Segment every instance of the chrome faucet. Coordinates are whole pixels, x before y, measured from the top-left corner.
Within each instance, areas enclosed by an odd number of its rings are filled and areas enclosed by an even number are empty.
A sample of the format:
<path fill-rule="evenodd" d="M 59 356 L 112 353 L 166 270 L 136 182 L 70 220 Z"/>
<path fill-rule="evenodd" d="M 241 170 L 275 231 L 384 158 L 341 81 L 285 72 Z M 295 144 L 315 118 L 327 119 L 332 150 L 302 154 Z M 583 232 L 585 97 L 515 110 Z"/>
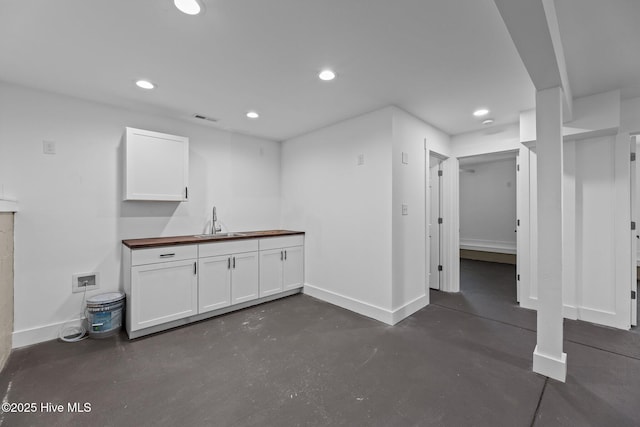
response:
<path fill-rule="evenodd" d="M 212 219 L 211 228 L 211 232 L 210 234 L 214 235 L 219 232 L 221 232 L 221 226 L 217 224 L 218 219 L 217 218 L 216 206 L 213 206 Z"/>

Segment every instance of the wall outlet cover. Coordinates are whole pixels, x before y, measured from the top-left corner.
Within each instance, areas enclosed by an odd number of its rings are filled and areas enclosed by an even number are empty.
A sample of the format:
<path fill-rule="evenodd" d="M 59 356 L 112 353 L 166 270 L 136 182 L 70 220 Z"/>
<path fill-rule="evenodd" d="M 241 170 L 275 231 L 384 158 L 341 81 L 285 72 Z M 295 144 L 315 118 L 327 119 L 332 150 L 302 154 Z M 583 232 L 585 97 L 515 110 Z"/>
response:
<path fill-rule="evenodd" d="M 43 141 L 43 153 L 46 154 L 55 154 L 56 152 L 56 145 L 54 141 Z"/>
<path fill-rule="evenodd" d="M 99 273 L 95 272 L 90 273 L 86 273 L 74 274 L 72 277 L 72 292 L 75 293 L 88 291 L 92 290 L 99 289 L 100 286 Z"/>
<path fill-rule="evenodd" d="M 357 165 L 364 165 L 364 154 L 358 154 L 357 159 Z"/>
<path fill-rule="evenodd" d="M 402 215 L 408 215 L 408 205 L 406 204 L 402 204 Z"/>

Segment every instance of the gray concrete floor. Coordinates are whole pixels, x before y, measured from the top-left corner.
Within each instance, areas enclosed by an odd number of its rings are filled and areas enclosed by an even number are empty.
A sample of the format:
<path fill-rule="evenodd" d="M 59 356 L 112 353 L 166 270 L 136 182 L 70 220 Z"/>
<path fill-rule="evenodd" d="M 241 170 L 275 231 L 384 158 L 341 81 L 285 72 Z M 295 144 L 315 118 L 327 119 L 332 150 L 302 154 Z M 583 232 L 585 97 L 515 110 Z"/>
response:
<path fill-rule="evenodd" d="M 565 385 L 531 372 L 532 351 L 535 345 L 535 313 L 515 306 L 514 266 L 464 260 L 461 268 L 462 292 L 456 295 L 431 292 L 431 305 L 391 327 L 301 294 L 130 342 L 122 335 L 106 340 L 88 340 L 75 344 L 49 342 L 14 351 L 0 377 L 0 391 L 4 401 L 64 404 L 71 402 L 91 402 L 91 413 L 64 413 L 0 414 L 1 426 L 286 426 L 297 425 L 392 426 L 531 426 L 579 425 L 580 426 L 640 426 L 640 335 L 578 322 L 565 322 L 565 350 L 568 354 L 568 377 Z"/>

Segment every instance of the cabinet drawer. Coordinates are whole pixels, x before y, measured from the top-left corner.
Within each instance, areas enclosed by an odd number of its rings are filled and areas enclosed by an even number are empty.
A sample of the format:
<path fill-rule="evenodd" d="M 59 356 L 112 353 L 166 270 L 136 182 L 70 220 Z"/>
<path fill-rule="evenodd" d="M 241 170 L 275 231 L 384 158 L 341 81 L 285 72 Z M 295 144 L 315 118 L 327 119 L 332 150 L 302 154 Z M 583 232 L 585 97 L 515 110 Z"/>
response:
<path fill-rule="evenodd" d="M 243 240 L 220 242 L 199 244 L 199 257 L 201 258 L 205 257 L 225 255 L 256 251 L 258 250 L 258 241 L 255 239 Z"/>
<path fill-rule="evenodd" d="M 289 236 L 266 238 L 260 239 L 260 250 L 267 250 L 281 248 L 296 246 L 300 246 L 304 245 L 304 235 L 295 235 L 293 236 Z"/>
<path fill-rule="evenodd" d="M 132 250 L 131 260 L 133 266 L 171 261 L 175 261 L 198 258 L 197 245 L 193 245 L 168 246 L 163 247 Z"/>

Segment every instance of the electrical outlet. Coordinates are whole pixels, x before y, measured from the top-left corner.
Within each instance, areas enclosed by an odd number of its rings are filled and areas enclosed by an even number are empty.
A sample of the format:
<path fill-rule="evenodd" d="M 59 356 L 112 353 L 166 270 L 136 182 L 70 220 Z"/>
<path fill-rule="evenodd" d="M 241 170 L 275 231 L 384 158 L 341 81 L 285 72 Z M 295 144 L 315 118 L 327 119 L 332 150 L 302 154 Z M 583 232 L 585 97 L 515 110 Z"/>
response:
<path fill-rule="evenodd" d="M 94 272 L 92 273 L 86 273 L 74 274 L 72 277 L 72 292 L 76 293 L 79 292 L 83 292 L 91 290 L 99 289 L 99 273 Z"/>
<path fill-rule="evenodd" d="M 364 154 L 358 154 L 357 159 L 357 165 L 364 165 Z"/>
<path fill-rule="evenodd" d="M 43 141 L 43 153 L 46 154 L 55 154 L 56 152 L 56 146 L 54 141 Z"/>
<path fill-rule="evenodd" d="M 408 205 L 406 204 L 402 204 L 402 215 L 408 215 Z"/>

